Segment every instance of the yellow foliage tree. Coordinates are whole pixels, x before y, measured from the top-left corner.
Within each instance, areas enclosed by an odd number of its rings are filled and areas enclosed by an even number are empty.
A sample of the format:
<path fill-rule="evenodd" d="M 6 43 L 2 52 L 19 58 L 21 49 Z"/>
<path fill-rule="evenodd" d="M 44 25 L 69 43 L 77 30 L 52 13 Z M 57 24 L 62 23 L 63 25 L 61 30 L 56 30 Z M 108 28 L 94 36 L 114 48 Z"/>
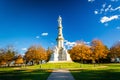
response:
<path fill-rule="evenodd" d="M 116 43 L 110 48 L 110 54 L 108 55 L 112 58 L 120 58 L 120 41 Z"/>
<path fill-rule="evenodd" d="M 83 43 L 79 43 L 70 50 L 69 51 L 71 57 L 73 61 L 78 61 L 89 60 L 91 55 L 91 53 L 90 46 L 86 45 Z"/>
<path fill-rule="evenodd" d="M 50 57 L 53 52 L 53 50 L 49 48 L 46 50 L 47 55 L 47 59 L 45 60 L 49 61 Z"/>
<path fill-rule="evenodd" d="M 19 55 L 15 61 L 15 64 L 23 64 L 24 62 L 24 61 L 21 55 Z"/>
<path fill-rule="evenodd" d="M 31 61 L 36 63 L 39 64 L 39 61 L 46 60 L 47 58 L 46 50 L 40 46 L 31 46 L 25 54 L 25 56 L 24 56 L 27 62 Z M 33 64 L 34 64 L 34 63 L 33 62 Z"/>
<path fill-rule="evenodd" d="M 103 42 L 97 39 L 96 39 L 92 41 L 91 44 L 91 49 L 92 53 L 91 58 L 94 63 L 96 59 L 98 61 L 100 60 L 98 59 L 105 58 L 106 58 L 108 54 L 108 49 L 107 51 L 106 46 L 102 43 Z"/>
<path fill-rule="evenodd" d="M 0 60 L 1 64 L 6 64 L 4 63 L 8 64 L 9 67 L 10 65 L 10 64 L 14 59 L 16 53 L 18 53 L 14 50 L 13 46 L 8 46 L 4 49 L 0 49 Z"/>

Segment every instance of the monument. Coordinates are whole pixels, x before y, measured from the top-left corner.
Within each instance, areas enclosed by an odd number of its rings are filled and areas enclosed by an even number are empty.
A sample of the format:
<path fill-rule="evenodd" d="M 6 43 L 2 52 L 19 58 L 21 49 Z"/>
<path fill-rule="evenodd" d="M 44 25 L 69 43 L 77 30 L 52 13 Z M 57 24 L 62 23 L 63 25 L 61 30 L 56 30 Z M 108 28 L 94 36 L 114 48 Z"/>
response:
<path fill-rule="evenodd" d="M 67 50 L 64 45 L 64 40 L 62 30 L 63 29 L 62 24 L 62 19 L 60 15 L 58 18 L 58 35 L 56 41 L 57 41 L 57 45 L 54 50 L 52 54 L 51 55 L 50 62 L 54 62 L 65 61 L 72 61 L 70 57 L 70 55 L 67 51 Z"/>

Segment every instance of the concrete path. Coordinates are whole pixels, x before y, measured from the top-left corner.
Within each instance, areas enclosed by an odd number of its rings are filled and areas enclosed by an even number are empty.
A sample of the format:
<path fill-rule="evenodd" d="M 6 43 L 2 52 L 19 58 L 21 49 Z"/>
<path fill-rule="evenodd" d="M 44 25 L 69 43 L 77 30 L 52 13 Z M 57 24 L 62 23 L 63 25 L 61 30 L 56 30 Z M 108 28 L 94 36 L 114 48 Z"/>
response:
<path fill-rule="evenodd" d="M 69 70 L 63 69 L 57 69 L 53 70 L 53 71 L 50 75 L 47 80 L 75 80 L 71 74 Z"/>

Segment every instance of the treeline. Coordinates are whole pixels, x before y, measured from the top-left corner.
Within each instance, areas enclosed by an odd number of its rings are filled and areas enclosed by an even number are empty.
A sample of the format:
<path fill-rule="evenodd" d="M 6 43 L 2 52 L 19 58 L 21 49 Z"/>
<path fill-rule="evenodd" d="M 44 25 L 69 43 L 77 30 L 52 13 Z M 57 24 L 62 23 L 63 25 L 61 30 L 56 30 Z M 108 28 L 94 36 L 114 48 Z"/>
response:
<path fill-rule="evenodd" d="M 81 41 L 77 42 L 77 44 L 69 50 L 68 51 L 73 61 L 77 62 L 86 63 L 105 63 L 116 62 L 120 62 L 120 41 L 115 43 L 111 48 L 109 48 L 105 45 L 103 44 L 101 40 L 96 39 L 92 41 L 91 41 L 90 45 L 87 45 L 83 42 L 85 41 Z M 40 64 L 45 62 L 45 63 L 49 61 L 50 57 L 50 56 L 53 52 L 53 49 L 49 48 L 46 51 L 42 46 L 38 46 L 34 45 L 36 46 L 31 46 L 25 53 L 25 55 L 21 55 L 15 50 L 13 46 L 7 46 L 7 47 L 3 49 L 4 48 L 0 48 L 0 66 L 14 66 L 29 65 Z"/>
<path fill-rule="evenodd" d="M 96 39 L 94 40 L 89 44 L 91 45 L 86 45 L 85 43 L 80 41 L 81 42 L 76 43 L 78 44 L 76 45 L 71 49 L 70 48 L 69 52 L 73 61 L 84 63 L 105 63 L 116 62 L 120 62 L 120 41 L 115 43 L 110 49 L 105 45 L 102 43 L 103 42 L 97 39 Z"/>
<path fill-rule="evenodd" d="M 0 65 L 1 67 L 8 66 L 8 67 L 11 66 L 17 66 L 28 65 L 41 64 L 43 62 L 47 62 L 49 60 L 50 56 L 50 55 L 52 52 L 52 51 L 49 47 L 46 51 L 43 47 L 39 46 L 31 46 L 25 53 L 25 55 L 22 55 L 17 52 L 13 47 L 14 46 L 8 46 L 7 48 L 3 49 L 1 47 L 0 52 Z"/>

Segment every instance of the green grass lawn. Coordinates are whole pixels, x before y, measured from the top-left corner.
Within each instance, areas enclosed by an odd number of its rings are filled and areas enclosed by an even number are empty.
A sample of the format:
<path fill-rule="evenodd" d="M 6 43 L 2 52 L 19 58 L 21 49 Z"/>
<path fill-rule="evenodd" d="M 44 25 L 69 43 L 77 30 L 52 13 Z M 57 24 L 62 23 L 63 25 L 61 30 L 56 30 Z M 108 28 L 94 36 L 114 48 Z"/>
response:
<path fill-rule="evenodd" d="M 29 68 L 35 69 L 33 68 L 40 69 L 38 68 L 47 69 L 54 69 L 58 68 L 61 69 L 59 68 L 67 69 L 65 68 L 69 69 L 73 69 L 76 68 L 74 69 L 79 68 L 94 68 L 94 65 L 92 64 L 83 64 L 72 62 L 66 62 L 62 63 L 51 63 L 43 64 L 40 66 L 41 65 L 29 66 Z M 97 67 L 99 67 L 98 63 L 96 66 Z"/>
<path fill-rule="evenodd" d="M 76 63 L 70 62 L 72 63 L 49 63 L 40 65 L 28 66 L 24 67 L 8 68 L 0 68 L 0 80 L 46 80 L 52 71 L 52 69 L 60 68 L 64 68 L 64 69 L 66 68 L 70 70 L 72 74 L 75 79 L 76 80 L 120 80 L 120 65 L 119 63 L 115 64 L 96 64 L 95 68 L 93 64 L 82 64 Z"/>
<path fill-rule="evenodd" d="M 81 69 L 72 69 L 70 70 L 75 79 L 76 80 L 120 80 L 120 64 L 102 64 L 98 67 L 91 68 Z"/>
<path fill-rule="evenodd" d="M 51 70 L 47 70 L 46 68 L 46 70 L 38 69 L 21 69 L 17 68 L 19 69 L 15 68 L 17 69 L 11 68 L 12 69 L 8 68 L 10 69 L 6 68 L 0 68 L 0 80 L 46 80 L 51 72 Z"/>

